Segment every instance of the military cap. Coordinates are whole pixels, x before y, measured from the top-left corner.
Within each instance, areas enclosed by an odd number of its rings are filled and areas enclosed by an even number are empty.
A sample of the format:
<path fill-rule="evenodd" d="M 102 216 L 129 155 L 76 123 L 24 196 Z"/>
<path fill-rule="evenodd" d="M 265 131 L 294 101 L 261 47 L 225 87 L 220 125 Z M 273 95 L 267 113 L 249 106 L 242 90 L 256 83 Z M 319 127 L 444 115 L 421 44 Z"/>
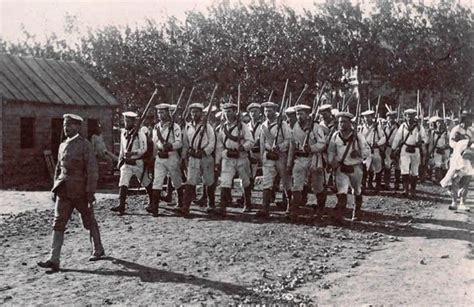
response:
<path fill-rule="evenodd" d="M 224 110 L 233 108 L 237 109 L 238 108 L 237 104 L 231 103 L 224 103 L 223 105 L 222 103 L 221 109 Z"/>
<path fill-rule="evenodd" d="M 202 110 L 204 110 L 204 105 L 200 103 L 193 103 L 189 105 L 189 109 L 193 109 L 194 108 Z"/>
<path fill-rule="evenodd" d="M 260 109 L 261 107 L 261 105 L 257 103 L 252 103 L 248 105 L 246 109 L 248 111 L 253 108 L 257 108 Z"/>
<path fill-rule="evenodd" d="M 213 105 L 211 111 L 212 112 L 214 112 L 218 110 L 218 109 L 217 107 Z M 209 108 L 209 105 L 207 106 L 203 109 L 204 112 L 208 112 Z"/>
<path fill-rule="evenodd" d="M 135 118 L 138 117 L 138 114 L 134 112 L 130 111 L 125 111 L 127 112 L 123 112 L 122 115 L 125 117 Z"/>
<path fill-rule="evenodd" d="M 64 120 L 68 120 L 76 124 L 82 124 L 83 120 L 84 122 L 83 118 L 75 114 L 64 114 L 63 117 Z"/>
<path fill-rule="evenodd" d="M 158 110 L 169 110 L 171 109 L 171 105 L 166 103 L 162 103 L 157 105 L 154 107 Z"/>
<path fill-rule="evenodd" d="M 333 111 L 332 110 L 332 105 L 330 104 L 324 104 L 320 106 L 320 109 L 319 107 L 320 112 L 327 110 Z"/>
<path fill-rule="evenodd" d="M 474 114 L 472 112 L 466 111 L 462 111 L 461 115 L 459 116 L 462 118 L 468 117 L 472 117 Z"/>
<path fill-rule="evenodd" d="M 307 105 L 301 104 L 297 105 L 294 106 L 295 111 L 301 111 L 299 110 L 310 111 L 311 109 L 311 107 Z"/>
<path fill-rule="evenodd" d="M 295 108 L 292 106 L 290 107 L 288 107 L 285 111 L 286 114 L 291 114 L 296 112 Z"/>
<path fill-rule="evenodd" d="M 339 112 L 335 115 L 336 117 L 337 118 L 342 117 L 346 117 L 350 119 L 354 118 L 354 115 L 349 112 Z"/>
<path fill-rule="evenodd" d="M 386 116 L 395 116 L 399 113 L 396 111 L 388 111 L 386 114 Z"/>
<path fill-rule="evenodd" d="M 429 123 L 434 123 L 440 120 L 442 120 L 444 119 L 438 116 L 434 116 L 430 118 L 429 119 Z"/>
<path fill-rule="evenodd" d="M 415 114 L 418 112 L 414 109 L 406 109 L 404 112 L 404 114 Z"/>
<path fill-rule="evenodd" d="M 331 112 L 331 114 L 335 116 L 336 115 L 340 112 L 339 111 L 338 109 L 332 109 Z"/>
<path fill-rule="evenodd" d="M 273 102 L 268 101 L 268 102 L 261 103 L 263 104 L 261 106 L 265 108 L 278 108 L 279 106 L 279 105 Z"/>
<path fill-rule="evenodd" d="M 222 115 L 222 111 L 217 111 L 219 112 L 216 112 L 215 116 L 217 117 L 215 118 L 220 118 Z"/>
<path fill-rule="evenodd" d="M 367 110 L 363 112 L 362 111 L 361 115 L 364 116 L 374 115 L 375 113 L 375 111 L 371 110 Z"/>

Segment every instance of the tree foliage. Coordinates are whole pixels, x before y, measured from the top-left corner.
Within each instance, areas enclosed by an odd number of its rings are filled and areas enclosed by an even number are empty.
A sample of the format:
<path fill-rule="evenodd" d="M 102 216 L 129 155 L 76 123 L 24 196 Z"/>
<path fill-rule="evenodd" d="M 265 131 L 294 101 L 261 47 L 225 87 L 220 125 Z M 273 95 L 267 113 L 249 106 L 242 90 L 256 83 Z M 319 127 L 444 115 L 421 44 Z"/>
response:
<path fill-rule="evenodd" d="M 0 51 L 11 53 L 77 61 L 88 68 L 95 78 L 118 98 L 123 109 L 143 106 L 156 84 L 164 85 L 160 95 L 161 102 L 175 102 L 182 88 L 196 86 L 195 99 L 206 102 L 215 83 L 219 84 L 218 97 L 221 101 L 237 97 L 237 84 L 241 84 L 243 105 L 256 101 L 266 100 L 272 90 L 275 100 L 281 99 L 285 79 L 290 79 L 289 91 L 296 97 L 305 83 L 310 86 L 304 99 L 310 104 L 323 82 L 328 82 L 329 97 L 337 100 L 337 90 L 347 90 L 348 84 L 342 70 L 357 67 L 362 100 L 373 99 L 385 87 L 384 97 L 395 104 L 401 94 L 421 90 L 424 104 L 428 103 L 428 97 L 438 97 L 437 101 L 456 101 L 466 105 L 473 99 L 473 15 L 470 10 L 457 4 L 454 0 L 447 0 L 434 7 L 408 1 L 376 0 L 370 12 L 362 10 L 360 6 L 348 0 L 330 0 L 300 14 L 288 7 L 277 7 L 271 2 L 259 1 L 250 5 L 230 5 L 226 2 L 211 6 L 206 14 L 188 11 L 184 20 L 180 21 L 173 17 L 161 23 L 151 20 L 140 28 L 110 26 L 93 30 L 81 36 L 77 44 L 68 44 L 65 39 L 51 33 L 46 42 L 40 42 L 26 32 L 23 43 L 11 43 L 0 40 Z M 65 27 L 69 34 L 77 34 L 76 19 L 72 16 L 67 16 Z M 405 105 L 412 105 L 416 102 L 411 98 Z"/>

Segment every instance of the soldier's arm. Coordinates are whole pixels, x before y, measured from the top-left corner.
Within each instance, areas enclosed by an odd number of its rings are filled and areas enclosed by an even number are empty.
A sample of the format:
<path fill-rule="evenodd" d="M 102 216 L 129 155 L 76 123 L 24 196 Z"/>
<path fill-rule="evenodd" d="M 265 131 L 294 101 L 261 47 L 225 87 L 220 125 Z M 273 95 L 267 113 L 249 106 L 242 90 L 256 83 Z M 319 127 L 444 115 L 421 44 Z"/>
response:
<path fill-rule="evenodd" d="M 214 130 L 211 125 L 207 124 L 206 137 L 207 135 L 208 142 L 206 147 L 204 149 L 204 153 L 205 151 L 206 155 L 211 155 L 212 153 L 215 149 L 216 143 L 216 139 Z"/>
<path fill-rule="evenodd" d="M 287 123 L 283 121 L 282 126 L 282 130 L 280 133 L 284 134 L 282 136 L 284 140 L 283 141 L 279 146 L 282 151 L 287 151 L 289 148 L 290 143 L 291 139 L 291 132 Z"/>
<path fill-rule="evenodd" d="M 144 154 L 147 150 L 147 139 L 146 135 L 141 128 L 138 132 L 137 137 L 139 143 L 139 147 L 136 151 L 135 154 L 140 156 Z"/>
<path fill-rule="evenodd" d="M 245 151 L 250 151 L 254 144 L 255 143 L 252 135 L 250 130 L 247 125 L 242 125 L 242 129 L 241 134 L 242 132 L 244 141 L 242 145 Z"/>
<path fill-rule="evenodd" d="M 382 146 L 387 142 L 385 134 L 383 130 L 380 125 L 380 123 L 377 127 L 379 136 L 379 139 L 377 143 L 378 146 Z"/>
<path fill-rule="evenodd" d="M 259 143 L 260 141 L 260 157 L 263 161 L 263 157 L 265 153 L 265 150 L 269 150 L 266 145 L 266 138 L 267 134 L 262 127 L 260 135 Z"/>
<path fill-rule="evenodd" d="M 219 131 L 217 135 L 216 150 L 216 164 L 220 164 L 221 163 L 222 155 L 224 149 L 223 138 L 223 132 L 221 132 Z"/>
<path fill-rule="evenodd" d="M 397 130 L 395 133 L 395 135 L 391 147 L 392 145 L 392 149 L 395 150 L 397 149 L 399 145 L 402 140 L 401 141 L 403 130 L 403 126 L 401 125 Z"/>
<path fill-rule="evenodd" d="M 84 149 L 84 160 L 86 167 L 86 174 L 87 178 L 86 193 L 95 193 L 99 176 L 98 167 L 94 152 L 93 153 L 92 147 L 89 141 L 85 140 Z"/>
<path fill-rule="evenodd" d="M 188 126 L 186 125 L 185 125 L 182 132 L 182 149 L 183 147 L 182 154 L 182 159 L 187 159 L 187 153 L 190 147 L 188 135 L 187 128 L 188 130 Z"/>
<path fill-rule="evenodd" d="M 333 135 L 330 139 L 327 152 L 327 156 L 328 162 L 332 164 L 333 162 L 337 157 L 337 150 L 335 134 L 333 134 Z"/>
<path fill-rule="evenodd" d="M 325 148 L 326 144 L 325 140 L 325 136 L 323 131 L 319 125 L 315 125 L 315 127 L 313 130 L 313 132 L 316 138 L 316 143 L 310 146 L 312 154 L 313 153 L 317 153 L 322 152 Z"/>
<path fill-rule="evenodd" d="M 182 138 L 182 136 L 181 129 L 178 124 L 174 123 L 172 128 L 173 130 L 174 137 L 174 141 L 171 143 L 173 150 L 177 150 L 183 147 Z"/>
<path fill-rule="evenodd" d="M 367 159 L 371 154 L 371 149 L 366 139 L 362 134 L 358 134 L 358 140 L 360 148 L 362 159 Z"/>
<path fill-rule="evenodd" d="M 295 141 L 292 134 L 290 141 L 288 153 L 287 167 L 292 167 L 293 165 L 294 158 L 294 154 L 296 147 Z"/>

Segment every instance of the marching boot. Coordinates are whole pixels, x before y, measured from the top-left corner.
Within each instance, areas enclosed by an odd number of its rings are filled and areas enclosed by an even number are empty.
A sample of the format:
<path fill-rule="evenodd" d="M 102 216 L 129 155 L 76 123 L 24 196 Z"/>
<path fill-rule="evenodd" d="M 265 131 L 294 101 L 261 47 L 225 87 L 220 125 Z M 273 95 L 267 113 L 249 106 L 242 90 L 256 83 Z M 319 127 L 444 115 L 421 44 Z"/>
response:
<path fill-rule="evenodd" d="M 148 209 L 147 212 L 151 213 L 153 217 L 158 217 L 159 208 L 159 204 L 161 195 L 161 190 L 153 189 L 152 192 L 152 205 L 149 211 Z"/>
<path fill-rule="evenodd" d="M 50 254 L 49 259 L 43 262 L 41 261 L 37 263 L 37 265 L 43 268 L 50 268 L 52 273 L 53 272 L 58 272 L 59 270 L 60 258 L 61 249 L 63 244 L 64 238 L 64 231 L 62 231 L 54 230 L 52 236 L 52 242 Z"/>
<path fill-rule="evenodd" d="M 269 217 L 269 212 L 272 189 L 264 189 L 263 191 L 262 198 L 263 196 L 262 205 L 262 209 L 257 211 L 256 216 L 260 218 L 264 218 L 265 219 Z"/>
<path fill-rule="evenodd" d="M 373 182 L 374 176 L 374 172 L 372 171 L 368 171 L 367 182 L 367 188 L 371 190 L 374 190 Z"/>
<path fill-rule="evenodd" d="M 219 216 L 224 217 L 226 216 L 226 209 L 230 204 L 232 199 L 231 188 L 221 188 L 221 196 L 220 207 L 218 211 L 216 212 Z"/>
<path fill-rule="evenodd" d="M 176 188 L 178 199 L 178 207 L 181 208 L 183 207 L 183 200 L 184 186 L 182 186 L 177 189 Z"/>
<path fill-rule="evenodd" d="M 325 191 L 316 194 L 317 205 L 315 209 L 316 209 L 316 211 L 315 213 L 322 215 L 322 214 L 324 210 L 327 198 L 327 195 Z"/>
<path fill-rule="evenodd" d="M 403 185 L 404 193 L 406 197 L 409 197 L 410 193 L 410 175 L 402 175 L 402 179 Z"/>
<path fill-rule="evenodd" d="M 337 222 L 341 222 L 343 219 L 344 213 L 347 206 L 347 194 L 336 194 L 337 200 L 337 201 L 334 212 L 334 217 Z"/>
<path fill-rule="evenodd" d="M 364 165 L 363 170 L 362 183 L 362 187 L 365 189 L 369 188 L 368 187 L 368 172 L 366 167 Z"/>
<path fill-rule="evenodd" d="M 119 189 L 119 205 L 115 207 L 111 208 L 111 211 L 117 212 L 120 214 L 118 215 L 123 215 L 125 213 L 126 205 L 126 200 L 128 192 L 128 188 L 125 186 L 120 186 Z"/>
<path fill-rule="evenodd" d="M 416 196 L 417 177 L 418 176 L 410 176 L 410 196 L 413 198 L 417 197 Z"/>
<path fill-rule="evenodd" d="M 301 191 L 294 191 L 293 193 L 292 191 L 293 201 L 289 202 L 286 214 L 290 219 L 297 218 L 298 216 L 299 207 L 300 207 L 303 201 L 303 192 Z"/>
<path fill-rule="evenodd" d="M 394 190 L 399 191 L 400 189 L 400 185 L 401 179 L 400 181 L 401 175 L 401 171 L 399 169 L 395 169 L 395 177 L 394 186 Z"/>
<path fill-rule="evenodd" d="M 390 190 L 390 185 L 391 173 L 391 169 L 384 169 L 384 178 L 385 190 Z"/>
<path fill-rule="evenodd" d="M 151 183 L 146 187 L 146 191 L 149 199 L 149 203 L 148 204 L 145 208 L 146 212 L 147 211 L 151 209 L 153 200 L 152 201 L 153 194 L 152 183 Z"/>
<path fill-rule="evenodd" d="M 194 204 L 200 207 L 205 207 L 208 201 L 208 192 L 206 186 L 203 185 L 203 190 L 202 195 L 200 199 L 194 201 Z"/>
<path fill-rule="evenodd" d="M 375 187 L 375 192 L 378 193 L 379 193 L 381 189 L 382 191 L 382 184 L 381 186 L 382 178 L 382 172 L 380 172 L 376 174 L 375 177 L 376 186 Z"/>
<path fill-rule="evenodd" d="M 162 199 L 164 202 L 171 203 L 173 199 L 173 194 L 174 188 L 172 184 L 171 179 L 170 177 L 167 177 L 167 194 Z"/>
<path fill-rule="evenodd" d="M 450 188 L 449 192 L 448 192 L 452 199 L 452 203 L 449 205 L 448 209 L 451 210 L 457 210 L 458 204 L 457 206 L 458 200 L 458 196 L 456 192 L 451 185 L 451 190 Z"/>
<path fill-rule="evenodd" d="M 179 212 L 185 217 L 189 216 L 191 203 L 194 198 L 196 194 L 196 186 L 192 185 L 186 185 L 184 188 L 185 192 L 183 196 L 183 202 L 182 207 L 179 208 Z M 179 196 L 179 191 L 181 188 L 179 189 L 178 190 L 178 194 Z"/>
<path fill-rule="evenodd" d="M 92 245 L 93 251 L 92 255 L 89 257 L 89 261 L 95 261 L 103 259 L 105 255 L 105 252 L 101 242 L 99 227 L 97 222 L 94 218 L 91 224 L 90 229 L 90 240 Z"/>
<path fill-rule="evenodd" d="M 301 203 L 297 205 L 305 206 L 307 206 L 306 205 L 308 201 L 308 195 L 310 192 L 311 188 L 306 183 L 303 187 Z"/>
<path fill-rule="evenodd" d="M 353 211 L 352 216 L 352 221 L 357 221 L 361 219 L 361 208 L 363 200 L 363 196 L 361 195 L 354 195 L 354 198 L 355 202 Z"/>
<path fill-rule="evenodd" d="M 215 195 L 216 185 L 214 184 L 210 185 L 212 186 L 205 187 L 207 196 L 208 196 L 208 200 L 207 211 L 213 210 L 215 207 Z"/>
<path fill-rule="evenodd" d="M 245 188 L 244 189 L 244 203 L 243 212 L 250 212 L 252 208 L 251 200 L 252 192 L 252 187 L 250 186 Z"/>

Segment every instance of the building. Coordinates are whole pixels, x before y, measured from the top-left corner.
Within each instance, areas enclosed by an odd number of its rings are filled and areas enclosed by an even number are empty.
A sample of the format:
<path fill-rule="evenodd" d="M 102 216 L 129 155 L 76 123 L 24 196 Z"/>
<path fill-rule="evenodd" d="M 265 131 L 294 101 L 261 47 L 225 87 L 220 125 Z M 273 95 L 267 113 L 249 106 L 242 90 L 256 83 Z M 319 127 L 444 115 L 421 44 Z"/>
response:
<path fill-rule="evenodd" d="M 82 116 L 85 120 L 82 133 L 83 137 L 89 137 L 100 121 L 103 131 L 104 138 L 109 148 L 113 146 L 112 140 L 113 116 L 118 103 L 116 99 L 100 85 L 79 65 L 75 62 L 0 54 L 0 187 L 9 187 L 26 188 L 50 185 L 51 181 L 44 154 L 50 151 L 55 160 L 62 135 L 62 115 L 66 113 L 74 113 Z"/>

